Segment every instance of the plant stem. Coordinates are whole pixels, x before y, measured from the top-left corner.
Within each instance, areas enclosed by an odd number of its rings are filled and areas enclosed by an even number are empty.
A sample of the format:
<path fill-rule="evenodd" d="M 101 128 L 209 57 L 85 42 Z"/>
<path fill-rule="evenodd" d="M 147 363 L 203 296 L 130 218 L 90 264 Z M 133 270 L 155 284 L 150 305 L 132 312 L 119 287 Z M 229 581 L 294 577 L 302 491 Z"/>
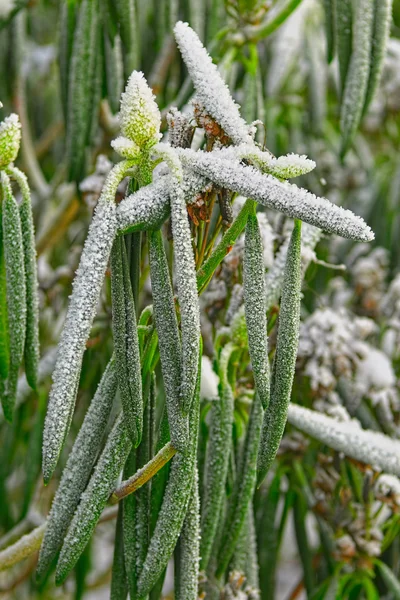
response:
<path fill-rule="evenodd" d="M 140 469 L 131 477 L 120 485 L 112 494 L 109 501 L 110 504 L 116 504 L 123 498 L 134 492 L 144 485 L 148 481 L 176 454 L 176 450 L 169 441 L 149 462 Z"/>
<path fill-rule="evenodd" d="M 201 293 L 209 282 L 215 270 L 229 252 L 236 240 L 245 228 L 248 215 L 252 209 L 253 203 L 252 199 L 247 199 L 241 210 L 229 229 L 225 233 L 211 255 L 202 266 L 197 273 L 197 285 L 199 294 Z"/>

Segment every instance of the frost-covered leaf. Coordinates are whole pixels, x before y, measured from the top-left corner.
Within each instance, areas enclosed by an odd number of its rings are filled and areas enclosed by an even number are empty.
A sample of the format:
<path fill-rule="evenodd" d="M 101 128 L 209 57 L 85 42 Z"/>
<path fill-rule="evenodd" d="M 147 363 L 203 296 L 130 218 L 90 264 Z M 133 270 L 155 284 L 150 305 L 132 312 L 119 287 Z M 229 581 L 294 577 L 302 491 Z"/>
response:
<path fill-rule="evenodd" d="M 209 152 L 186 150 L 177 150 L 183 163 L 208 178 L 216 184 L 239 193 L 245 197 L 249 197 L 268 207 L 279 211 L 293 218 L 299 219 L 330 233 L 335 233 L 343 237 L 359 241 L 371 241 L 374 237 L 373 233 L 361 217 L 354 215 L 350 210 L 346 210 L 333 204 L 324 198 L 318 198 L 313 194 L 293 184 L 279 180 L 269 174 L 262 174 L 253 167 L 241 165 L 239 161 L 227 160 L 220 157 L 218 151 Z"/>
<path fill-rule="evenodd" d="M 268 353 L 268 344 L 266 310 L 265 270 L 263 256 L 263 246 L 256 213 L 249 215 L 246 226 L 245 235 L 245 243 L 243 263 L 243 281 L 245 312 L 250 357 L 252 366 L 256 392 L 265 410 L 268 406 L 270 393 L 270 371 Z"/>
<path fill-rule="evenodd" d="M 116 484 L 120 473 L 131 448 L 131 443 L 121 414 L 117 419 L 109 436 L 88 484 L 83 494 L 68 531 L 65 537 L 56 569 L 56 581 L 58 585 L 62 583 L 76 563 L 87 544 L 92 534 L 98 520 Z"/>
<path fill-rule="evenodd" d="M 370 430 L 363 430 L 357 421 L 343 422 L 306 408 L 293 404 L 289 407 L 288 420 L 291 424 L 330 447 L 355 459 L 392 474 L 400 476 L 400 442 L 386 435 Z"/>
<path fill-rule="evenodd" d="M 168 482 L 165 491 L 161 508 L 159 512 L 155 528 L 137 585 L 138 597 L 145 597 L 153 587 L 166 567 L 174 549 L 183 525 L 189 502 L 195 474 L 199 421 L 200 364 L 199 363 L 196 388 L 189 415 L 189 443 L 185 452 L 176 454 L 172 460 Z"/>
<path fill-rule="evenodd" d="M 350 146 L 357 131 L 361 118 L 366 96 L 370 69 L 372 38 L 374 11 L 373 1 L 368 0 L 367 2 L 357 2 L 354 20 L 352 47 L 350 62 L 346 77 L 346 81 L 342 100 L 340 122 L 342 137 L 341 150 L 341 154 L 344 155 Z"/>
<path fill-rule="evenodd" d="M 121 97 L 121 105 L 119 117 L 123 136 L 131 140 L 140 148 L 148 148 L 158 142 L 161 136 L 159 132 L 161 123 L 161 116 L 153 94 L 147 83 L 143 73 L 134 70 L 129 78 L 124 92 Z"/>
<path fill-rule="evenodd" d="M 116 207 L 114 199 L 117 188 L 126 171 L 132 164 L 128 161 L 121 161 L 108 175 L 92 221 L 82 253 L 79 267 L 74 281 L 72 294 L 59 346 L 53 377 L 53 384 L 50 394 L 43 438 L 43 473 L 45 482 L 49 480 L 57 463 L 66 436 L 70 426 L 79 379 L 83 355 L 94 317 L 112 245 L 117 229 Z"/>
<path fill-rule="evenodd" d="M 39 340 L 39 310 L 38 287 L 36 257 L 35 238 L 30 191 L 26 177 L 24 173 L 15 167 L 12 167 L 7 170 L 12 178 L 16 180 L 20 188 L 22 196 L 22 201 L 19 208 L 23 241 L 25 276 L 27 317 L 26 320 L 26 331 L 24 353 L 24 360 L 26 377 L 32 389 L 36 389 L 38 368 L 40 355 Z"/>
<path fill-rule="evenodd" d="M 178 542 L 177 547 L 175 567 L 175 595 L 176 600 L 198 600 L 198 595 L 199 562 L 200 556 L 199 552 L 200 542 L 200 520 L 199 516 L 200 504 L 198 485 L 198 473 L 196 469 L 189 502 L 181 533 Z"/>
<path fill-rule="evenodd" d="M 219 150 L 221 158 L 235 158 L 240 160 L 245 159 L 260 170 L 261 172 L 268 173 L 278 178 L 283 179 L 293 178 L 310 172 L 316 167 L 316 163 L 304 155 L 300 155 L 292 153 L 287 155 L 276 158 L 268 151 L 263 151 L 253 143 L 251 144 L 242 144 L 225 148 Z"/>
<path fill-rule="evenodd" d="M 264 414 L 263 426 L 260 443 L 257 467 L 259 484 L 263 480 L 274 460 L 284 431 L 291 394 L 296 362 L 299 336 L 300 316 L 301 270 L 301 222 L 296 221 L 287 253 L 285 272 L 280 309 L 277 343 L 272 375 L 270 404 Z"/>
<path fill-rule="evenodd" d="M 218 397 L 212 400 L 209 419 L 210 425 L 208 437 L 204 486 L 201 515 L 201 528 L 202 534 L 200 547 L 201 569 L 206 570 L 208 565 L 217 529 L 219 517 L 225 494 L 225 488 L 232 442 L 232 429 L 234 409 L 234 398 L 232 389 L 227 376 L 228 363 L 235 346 L 230 343 L 223 348 L 219 364 L 220 380 Z"/>
<path fill-rule="evenodd" d="M 163 174 L 152 183 L 140 189 L 135 193 L 128 196 L 118 205 L 117 209 L 118 231 L 124 233 L 143 230 L 157 230 L 168 217 L 170 213 L 170 193 L 176 183 L 173 175 Z M 195 194 L 200 192 L 208 185 L 208 181 L 204 176 L 191 172 L 186 169 L 184 172 L 184 177 L 181 185 L 186 202 L 189 202 Z"/>
<path fill-rule="evenodd" d="M 175 306 L 167 259 L 163 244 L 163 239 L 160 231 L 149 232 L 149 252 L 150 272 L 152 287 L 154 317 L 159 339 L 159 345 L 161 364 L 165 390 L 168 419 L 172 442 L 178 450 L 185 451 L 189 439 L 188 420 L 182 413 L 180 401 L 181 367 L 181 358 L 182 352 Z"/>
<path fill-rule="evenodd" d="M 37 569 L 37 577 L 41 578 L 47 571 L 57 553 L 61 547 L 76 508 L 89 480 L 92 469 L 102 444 L 104 434 L 118 385 L 118 380 L 113 358 L 108 364 L 87 412 L 72 449 L 65 467 L 49 513 L 46 530 L 41 549 Z"/>
<path fill-rule="evenodd" d="M 387 44 L 390 32 L 390 28 L 392 17 L 392 0 L 374 0 L 374 22 L 372 36 L 371 58 L 370 65 L 370 70 L 365 101 L 363 110 L 366 111 L 374 96 L 380 81 L 384 61 L 386 53 Z"/>
<path fill-rule="evenodd" d="M 197 287 L 197 281 L 191 234 L 183 191 L 177 183 L 170 194 L 172 231 L 174 244 L 175 269 L 181 318 L 182 348 L 182 374 L 180 395 L 182 409 L 186 414 L 190 407 L 196 385 L 200 329 L 200 317 Z"/>
<path fill-rule="evenodd" d="M 134 447 L 138 446 L 142 437 L 143 419 L 142 381 L 139 346 L 136 319 L 136 313 L 129 271 L 125 242 L 123 236 L 118 236 L 114 242 L 111 254 L 111 279 L 113 334 L 115 353 L 115 368 L 118 375 L 118 383 L 120 392 L 125 424 Z"/>
<path fill-rule="evenodd" d="M 15 403 L 19 369 L 22 359 L 24 350 L 26 330 L 26 293 L 23 239 L 18 205 L 12 193 L 9 177 L 2 171 L 1 176 L 1 185 L 3 194 L 2 211 L 2 231 L 6 280 L 6 289 L 9 344 L 9 369 L 5 392 L 2 396 L 3 411 L 6 419 L 11 422 Z"/>
<path fill-rule="evenodd" d="M 218 72 L 217 68 L 196 34 L 187 23 L 178 22 L 174 29 L 175 37 L 181 53 L 197 92 L 197 98 L 201 104 L 223 129 L 228 136 L 237 144 L 245 142 L 251 143 L 252 139 L 249 133 L 249 127 L 240 115 L 239 108 L 232 98 L 228 88 Z"/>
<path fill-rule="evenodd" d="M 256 473 L 257 457 L 264 410 L 257 395 L 255 395 L 253 399 L 243 452 L 236 478 L 235 487 L 231 496 L 223 537 L 221 542 L 216 575 L 220 578 L 226 570 L 233 555 L 238 540 L 245 522 L 249 507 L 251 505 L 256 483 Z"/>
<path fill-rule="evenodd" d="M 21 125 L 19 121 L 18 115 L 13 113 L 7 117 L 0 124 L 0 170 L 6 167 L 16 159 L 19 150 L 21 138 Z"/>

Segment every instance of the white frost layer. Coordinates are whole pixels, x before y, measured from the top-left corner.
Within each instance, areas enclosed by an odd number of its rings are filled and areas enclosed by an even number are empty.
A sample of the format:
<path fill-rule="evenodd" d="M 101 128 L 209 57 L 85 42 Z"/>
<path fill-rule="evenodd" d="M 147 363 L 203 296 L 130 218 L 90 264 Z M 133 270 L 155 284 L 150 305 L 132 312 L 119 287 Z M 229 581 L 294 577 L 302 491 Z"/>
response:
<path fill-rule="evenodd" d="M 242 165 L 239 160 L 227 160 L 223 158 L 223 152 L 214 151 L 210 153 L 201 151 L 181 150 L 179 155 L 183 163 L 190 168 L 207 177 L 216 184 L 239 193 L 247 197 L 252 198 L 264 205 L 315 226 L 327 232 L 336 234 L 357 241 L 371 241 L 375 235 L 362 218 L 355 215 L 349 210 L 344 209 L 333 204 L 324 198 L 320 198 L 309 192 L 285 181 L 280 181 L 271 175 L 267 174 L 262 174 L 253 167 Z"/>
<path fill-rule="evenodd" d="M 228 87 L 222 78 L 196 33 L 187 24 L 180 21 L 176 25 L 174 29 L 175 38 L 196 90 L 198 99 L 201 104 L 231 138 L 237 144 L 244 143 L 252 143 L 252 139 L 249 133 L 249 127 L 240 115 L 238 106 L 232 98 Z"/>
<path fill-rule="evenodd" d="M 330 447 L 364 463 L 369 464 L 382 470 L 395 475 L 400 475 L 400 441 L 393 439 L 386 435 L 369 430 L 364 430 L 360 428 L 358 421 L 340 422 L 317 412 L 291 403 L 289 407 L 288 420 L 291 424 Z"/>

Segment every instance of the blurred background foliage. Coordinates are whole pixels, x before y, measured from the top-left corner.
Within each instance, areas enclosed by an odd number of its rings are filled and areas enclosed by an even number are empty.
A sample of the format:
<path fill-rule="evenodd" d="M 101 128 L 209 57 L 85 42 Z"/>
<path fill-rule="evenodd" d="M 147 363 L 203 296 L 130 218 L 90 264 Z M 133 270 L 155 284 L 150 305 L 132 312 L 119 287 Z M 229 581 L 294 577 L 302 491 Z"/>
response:
<path fill-rule="evenodd" d="M 189 21 L 213 56 L 248 122 L 259 120 L 258 140 L 277 156 L 291 152 L 306 154 L 317 162 L 317 169 L 302 178 L 301 185 L 362 215 L 377 235 L 374 243 L 355 245 L 339 238 L 324 238 L 307 259 L 299 353 L 293 400 L 339 418 L 357 417 L 364 426 L 400 437 L 400 273 L 400 0 L 394 0 L 391 30 L 380 87 L 344 160 L 340 159 L 340 97 L 337 58 L 328 65 L 325 3 L 318 0 L 145 0 L 129 1 L 96 0 L 96 30 L 92 37 L 82 36 L 87 62 L 82 83 L 86 96 L 72 94 L 68 81 L 74 50 L 74 26 L 80 0 L 2 0 L 0 7 L 0 93 L 3 115 L 17 111 L 22 123 L 22 152 L 17 164 L 27 173 L 33 195 L 39 270 L 42 356 L 39 393 L 32 393 L 22 376 L 19 383 L 18 408 L 12 425 L 0 423 L 0 549 L 42 522 L 49 508 L 56 481 L 44 488 L 41 479 L 41 436 L 52 367 L 73 278 L 90 218 L 110 162 L 117 160 L 109 145 L 119 129 L 116 115 L 125 80 L 134 68 L 144 71 L 164 116 L 171 105 L 183 109 L 194 92 L 172 37 L 172 27 L 178 18 Z M 254 527 L 248 526 L 244 535 L 256 532 L 261 594 L 262 599 L 339 598 L 359 599 L 400 598 L 400 481 L 341 455 L 288 427 L 274 469 L 254 497 Z M 113 554 L 114 523 L 100 523 L 93 540 L 64 587 L 55 589 L 51 576 L 38 587 L 34 582 L 35 555 L 0 575 L 0 598 L 107 598 Z M 244 247 L 238 243 L 202 297 L 204 349 L 211 357 L 215 335 L 229 319 L 229 310 L 242 281 L 241 256 Z M 71 434 L 72 441 L 112 351 L 110 288 L 107 283 L 84 358 L 78 402 Z M 269 213 L 270 227 L 265 228 L 266 266 L 270 267 L 286 233 L 285 220 Z M 239 439 L 248 418 L 245 395 L 238 396 L 235 415 L 235 434 Z M 144 253 L 140 297 L 141 308 L 149 302 L 148 269 Z M 213 386 L 211 367 L 203 367 L 203 386 Z M 202 439 L 207 439 L 207 400 L 203 402 Z M 247 364 L 237 366 L 236 381 L 246 380 Z M 269 313 L 272 345 L 277 307 Z M 245 557 L 238 566 L 251 579 Z M 223 597 L 239 597 L 239 584 Z"/>

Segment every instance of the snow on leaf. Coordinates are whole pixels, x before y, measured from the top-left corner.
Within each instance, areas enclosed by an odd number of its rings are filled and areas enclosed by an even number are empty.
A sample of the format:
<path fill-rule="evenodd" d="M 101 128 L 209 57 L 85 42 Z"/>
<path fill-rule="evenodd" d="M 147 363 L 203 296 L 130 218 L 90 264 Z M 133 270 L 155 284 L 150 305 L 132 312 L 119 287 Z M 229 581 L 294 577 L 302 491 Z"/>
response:
<path fill-rule="evenodd" d="M 78 434 L 64 470 L 56 493 L 54 498 L 47 522 L 47 526 L 38 561 L 37 576 L 42 577 L 47 571 L 56 554 L 61 547 L 76 508 L 89 480 L 92 469 L 101 446 L 104 434 L 118 385 L 118 380 L 114 360 L 112 358 L 105 371 L 90 405 Z"/>
<path fill-rule="evenodd" d="M 131 443 L 123 421 L 123 416 L 119 415 L 109 435 L 105 446 L 95 467 L 94 471 L 78 505 L 62 547 L 56 570 L 56 584 L 58 585 L 62 583 L 76 563 L 87 544 L 102 512 L 114 487 L 131 448 Z"/>
<path fill-rule="evenodd" d="M 220 125 L 228 136 L 237 144 L 245 142 L 252 143 L 252 139 L 249 133 L 249 127 L 240 115 L 239 108 L 232 98 L 229 89 L 221 77 L 207 52 L 196 33 L 187 24 L 180 21 L 175 25 L 174 32 L 177 43 L 196 90 L 199 102 Z"/>
<path fill-rule="evenodd" d="M 4 257 L 6 277 L 6 291 L 10 356 L 9 370 L 5 393 L 2 396 L 4 414 L 7 420 L 11 421 L 15 404 L 16 393 L 19 369 L 23 356 L 26 332 L 26 291 L 23 240 L 18 204 L 13 196 L 9 176 L 3 171 L 1 175 L 1 185 L 3 193 L 2 212 L 2 234 L 4 249 Z"/>
<path fill-rule="evenodd" d="M 117 210 L 118 229 L 120 233 L 124 233 L 142 230 L 157 230 L 168 217 L 170 213 L 170 191 L 174 185 L 174 177 L 169 174 L 163 174 L 150 184 L 144 187 L 127 197 L 118 205 Z M 203 190 L 208 184 L 207 178 L 185 169 L 183 181 L 181 185 L 186 202 L 190 201 L 194 195 Z"/>
<path fill-rule="evenodd" d="M 289 406 L 288 421 L 300 430 L 317 439 L 324 444 L 355 459 L 394 475 L 400 476 L 400 442 L 388 436 L 374 431 L 361 429 L 358 421 L 341 422 L 315 411 L 293 404 Z"/>
<path fill-rule="evenodd" d="M 160 230 L 149 233 L 149 252 L 150 272 L 152 288 L 154 317 L 159 339 L 159 345 L 161 364 L 165 390 L 167 410 L 172 443 L 179 450 L 184 451 L 188 443 L 188 418 L 183 416 L 180 405 L 181 361 L 182 352 L 172 288 L 167 259 Z"/>
<path fill-rule="evenodd" d="M 36 389 L 37 374 L 40 355 L 39 340 L 39 305 L 35 238 L 30 191 L 25 174 L 16 167 L 10 167 L 6 170 L 17 182 L 20 188 L 22 196 L 22 201 L 19 207 L 21 226 L 23 241 L 25 276 L 27 317 L 26 322 L 26 330 L 24 356 L 25 368 L 27 379 L 32 389 Z"/>
<path fill-rule="evenodd" d="M 189 410 L 196 384 L 198 361 L 200 326 L 200 317 L 196 273 L 191 234 L 183 191 L 177 182 L 172 187 L 170 194 L 172 231 L 174 244 L 175 267 L 181 319 L 182 349 L 181 407 L 186 414 Z"/>
<path fill-rule="evenodd" d="M 45 481 L 49 480 L 57 463 L 66 436 L 70 426 L 79 379 L 83 355 L 94 317 L 112 245 L 117 229 L 116 206 L 114 200 L 117 188 L 126 171 L 132 164 L 128 161 L 122 161 L 113 168 L 107 178 L 94 215 L 82 253 L 80 262 L 73 285 L 73 290 L 59 346 L 46 418 L 43 439 L 43 473 Z"/>
<path fill-rule="evenodd" d="M 218 149 L 212 152 L 185 150 L 178 151 L 179 155 L 184 164 L 208 178 L 216 184 L 251 198 L 268 207 L 279 211 L 293 218 L 299 219 L 330 233 L 335 233 L 340 236 L 358 241 L 371 241 L 374 237 L 373 233 L 361 217 L 354 215 L 350 210 L 346 210 L 333 204 L 324 198 L 319 198 L 310 192 L 284 181 L 280 181 L 271 175 L 267 174 L 262 174 L 253 167 L 243 165 L 237 160 L 227 160 L 220 157 Z"/>
<path fill-rule="evenodd" d="M 243 263 L 243 281 L 246 323 L 248 336 L 248 343 L 256 390 L 264 409 L 268 407 L 270 391 L 270 371 L 268 355 L 268 344 L 266 310 L 265 268 L 263 258 L 263 246 L 260 231 L 256 214 L 250 214 L 247 221 L 245 235 L 245 243 Z"/>
<path fill-rule="evenodd" d="M 271 393 L 271 400 L 264 416 L 257 467 L 259 484 L 263 480 L 274 460 L 284 431 L 291 394 L 295 368 L 298 346 L 300 319 L 301 267 L 301 223 L 296 220 L 286 257 L 285 275 L 282 292 L 276 350 L 272 374 Z"/>

